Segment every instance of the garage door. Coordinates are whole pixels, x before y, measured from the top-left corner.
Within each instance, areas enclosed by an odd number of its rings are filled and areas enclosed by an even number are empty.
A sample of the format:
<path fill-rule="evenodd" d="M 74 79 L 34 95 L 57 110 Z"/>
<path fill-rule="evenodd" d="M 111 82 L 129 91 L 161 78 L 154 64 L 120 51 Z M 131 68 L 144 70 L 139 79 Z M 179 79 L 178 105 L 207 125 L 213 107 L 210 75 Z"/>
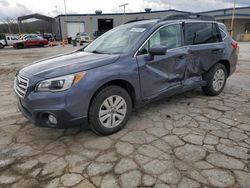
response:
<path fill-rule="evenodd" d="M 79 23 L 79 22 L 77 23 L 67 23 L 67 33 L 68 37 L 76 38 L 75 37 L 78 32 L 84 32 L 84 23 Z"/>

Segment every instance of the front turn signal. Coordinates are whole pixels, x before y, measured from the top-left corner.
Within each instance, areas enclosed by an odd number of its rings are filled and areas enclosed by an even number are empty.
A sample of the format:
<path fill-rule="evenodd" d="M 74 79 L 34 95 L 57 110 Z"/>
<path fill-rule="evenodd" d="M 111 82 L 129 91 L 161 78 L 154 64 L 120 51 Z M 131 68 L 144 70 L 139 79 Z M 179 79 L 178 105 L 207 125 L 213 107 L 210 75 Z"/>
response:
<path fill-rule="evenodd" d="M 72 85 L 76 85 L 86 74 L 86 72 L 80 72 L 76 74 Z"/>

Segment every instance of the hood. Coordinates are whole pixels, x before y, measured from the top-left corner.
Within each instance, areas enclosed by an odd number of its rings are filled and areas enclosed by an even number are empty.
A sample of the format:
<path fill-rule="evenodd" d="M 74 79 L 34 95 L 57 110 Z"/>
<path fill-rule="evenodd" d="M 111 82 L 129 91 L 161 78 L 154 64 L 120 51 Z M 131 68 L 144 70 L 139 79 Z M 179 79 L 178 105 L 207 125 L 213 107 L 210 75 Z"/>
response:
<path fill-rule="evenodd" d="M 89 53 L 78 51 L 77 52 L 66 54 L 56 56 L 38 61 L 31 64 L 23 68 L 22 71 L 23 71 L 31 75 L 37 76 L 43 78 L 50 78 L 64 75 L 71 74 L 76 72 L 83 71 L 94 68 L 102 66 L 113 63 L 121 56 L 119 55 L 99 54 Z"/>

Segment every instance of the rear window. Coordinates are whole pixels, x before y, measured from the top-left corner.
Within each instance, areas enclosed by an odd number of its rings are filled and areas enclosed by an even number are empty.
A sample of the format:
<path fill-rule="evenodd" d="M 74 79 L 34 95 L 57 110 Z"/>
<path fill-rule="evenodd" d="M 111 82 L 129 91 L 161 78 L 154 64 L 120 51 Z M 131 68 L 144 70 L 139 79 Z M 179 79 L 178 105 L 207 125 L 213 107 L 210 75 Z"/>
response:
<path fill-rule="evenodd" d="M 215 24 L 213 23 L 187 23 L 185 26 L 185 41 L 186 45 L 190 45 L 205 44 L 220 42 L 221 40 L 221 38 L 218 30 Z"/>

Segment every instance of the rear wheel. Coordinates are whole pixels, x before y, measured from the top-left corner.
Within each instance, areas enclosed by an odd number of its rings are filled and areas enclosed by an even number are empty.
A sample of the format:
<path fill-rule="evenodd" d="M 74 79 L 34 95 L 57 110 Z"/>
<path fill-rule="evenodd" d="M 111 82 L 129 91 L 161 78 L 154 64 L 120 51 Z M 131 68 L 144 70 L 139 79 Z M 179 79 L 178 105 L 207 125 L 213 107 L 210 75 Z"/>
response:
<path fill-rule="evenodd" d="M 128 120 L 132 110 L 132 102 L 130 96 L 126 90 L 118 86 L 108 86 L 99 91 L 97 95 L 94 98 L 89 111 L 89 116 L 90 126 L 95 133 L 102 135 L 107 135 L 112 134 L 118 131 L 124 127 Z"/>
<path fill-rule="evenodd" d="M 1 42 L 0 45 L 0 49 L 4 48 L 4 46 Z"/>
<path fill-rule="evenodd" d="M 44 45 L 45 44 L 41 43 L 40 42 L 39 47 L 44 47 Z"/>
<path fill-rule="evenodd" d="M 225 86 L 227 78 L 227 71 L 226 67 L 222 64 L 218 63 L 219 64 L 214 65 L 208 72 L 204 74 L 203 78 L 206 82 L 207 80 L 207 85 L 203 87 L 202 88 L 203 92 L 208 95 L 213 96 L 219 95 L 223 90 Z"/>

